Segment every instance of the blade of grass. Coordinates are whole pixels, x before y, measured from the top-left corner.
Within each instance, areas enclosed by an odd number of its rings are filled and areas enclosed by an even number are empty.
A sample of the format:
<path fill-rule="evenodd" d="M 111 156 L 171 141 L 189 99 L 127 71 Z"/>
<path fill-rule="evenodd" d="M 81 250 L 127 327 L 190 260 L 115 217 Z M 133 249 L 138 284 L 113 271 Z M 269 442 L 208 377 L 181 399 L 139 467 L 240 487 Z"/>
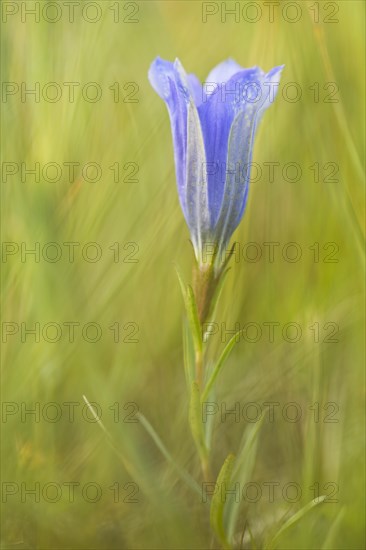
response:
<path fill-rule="evenodd" d="M 344 508 L 341 508 L 331 526 L 329 530 L 325 540 L 321 548 L 321 550 L 329 550 L 329 548 L 331 548 L 333 541 L 336 535 L 344 516 L 345 510 Z"/>
<path fill-rule="evenodd" d="M 176 266 L 175 264 L 175 268 L 180 286 L 184 302 L 185 304 L 186 298 L 186 285 L 183 279 L 183 277 L 180 269 L 177 264 Z"/>
<path fill-rule="evenodd" d="M 321 503 L 326 499 L 326 495 L 322 495 L 311 501 L 292 516 L 287 520 L 272 538 L 269 543 L 269 544 L 265 546 L 266 549 L 271 550 L 273 549 L 275 544 L 280 537 L 291 527 L 299 521 L 311 510 L 316 506 Z"/>
<path fill-rule="evenodd" d="M 217 478 L 216 485 L 218 489 L 214 494 L 211 501 L 210 518 L 210 522 L 213 529 L 222 545 L 225 550 L 230 550 L 231 547 L 228 541 L 224 525 L 224 515 L 225 499 L 222 499 L 221 487 L 224 485 L 229 487 L 235 461 L 235 457 L 233 454 L 229 454 L 222 467 Z"/>
<path fill-rule="evenodd" d="M 257 436 L 263 423 L 265 418 L 265 413 L 260 420 L 255 424 L 249 426 L 243 435 L 236 462 L 234 471 L 232 477 L 233 481 L 238 482 L 240 487 L 243 487 L 246 482 L 251 478 L 255 462 L 258 444 L 258 440 Z M 230 541 L 235 533 L 236 525 L 241 503 L 233 499 L 229 501 L 227 509 L 228 527 L 228 535 Z"/>
<path fill-rule="evenodd" d="M 165 458 L 172 466 L 176 471 L 184 482 L 195 492 L 202 496 L 201 488 L 195 480 L 191 477 L 189 473 L 179 466 L 169 452 L 157 433 L 149 422 L 143 414 L 139 412 L 136 415 L 140 422 L 147 432 L 151 437 L 157 447 Z"/>
<path fill-rule="evenodd" d="M 132 463 L 132 462 L 127 459 L 125 455 L 122 454 L 116 446 L 112 437 L 97 414 L 91 403 L 90 403 L 85 395 L 82 395 L 83 399 L 86 404 L 91 412 L 97 423 L 105 435 L 108 443 L 114 452 L 118 457 L 121 461 L 126 470 L 131 476 L 134 479 L 141 479 L 141 476 Z"/>

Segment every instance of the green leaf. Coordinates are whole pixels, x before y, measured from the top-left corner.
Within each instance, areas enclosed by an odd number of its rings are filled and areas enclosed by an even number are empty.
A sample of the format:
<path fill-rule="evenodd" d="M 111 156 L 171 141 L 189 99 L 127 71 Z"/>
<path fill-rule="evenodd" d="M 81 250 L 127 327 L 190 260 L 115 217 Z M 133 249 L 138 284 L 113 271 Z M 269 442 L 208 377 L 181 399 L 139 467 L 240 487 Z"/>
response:
<path fill-rule="evenodd" d="M 222 486 L 229 487 L 235 460 L 235 456 L 231 453 L 226 459 L 221 469 L 216 482 L 217 489 L 212 498 L 210 512 L 210 520 L 211 526 L 225 550 L 229 550 L 231 547 L 227 539 L 224 524 L 224 515 L 225 499 L 222 499 L 222 492 L 221 490 Z"/>
<path fill-rule="evenodd" d="M 213 295 L 210 307 L 210 311 L 207 320 L 211 320 L 212 321 L 215 316 L 217 305 L 219 301 L 222 291 L 224 282 L 226 279 L 226 277 L 231 268 L 226 268 L 222 273 L 219 278 L 215 291 Z"/>
<path fill-rule="evenodd" d="M 215 424 L 215 415 L 213 414 L 207 414 L 206 417 L 204 424 L 203 422 L 205 437 L 205 443 L 208 450 L 212 449 L 211 448 L 213 433 L 214 428 Z M 211 400 L 212 398 L 212 402 L 215 402 L 215 395 L 213 392 L 210 397 Z M 203 411 L 203 407 L 204 401 L 201 400 L 201 404 L 202 410 Z M 202 418 L 203 416 L 203 412 L 202 413 Z"/>
<path fill-rule="evenodd" d="M 207 462 L 208 454 L 207 449 L 205 443 L 203 426 L 202 419 L 201 403 L 200 396 L 200 392 L 198 384 L 193 380 L 191 387 L 191 395 L 189 411 L 189 421 L 192 435 L 199 453 L 202 464 Z"/>
<path fill-rule="evenodd" d="M 186 320 L 184 320 L 183 325 L 183 346 L 184 364 L 185 374 L 188 392 L 191 390 L 191 385 L 195 375 L 194 372 L 194 352 L 192 338 Z"/>
<path fill-rule="evenodd" d="M 321 503 L 327 498 L 323 495 L 314 499 L 302 508 L 287 520 L 272 538 L 269 543 L 265 548 L 269 550 L 273 549 L 275 544 L 280 536 L 296 523 L 302 519 L 306 514 L 316 506 Z"/>
<path fill-rule="evenodd" d="M 199 320 L 197 306 L 193 290 L 190 285 L 185 285 L 180 270 L 176 265 L 176 271 L 180 285 L 184 301 L 187 316 L 194 344 L 195 349 L 197 353 L 201 353 L 203 345 L 202 342 L 201 326 Z"/>
<path fill-rule="evenodd" d="M 195 347 L 197 353 L 202 353 L 202 343 L 201 326 L 199 320 L 197 307 L 192 287 L 188 284 L 187 289 L 186 302 L 186 306 L 187 314 L 190 326 Z"/>
<path fill-rule="evenodd" d="M 211 390 L 221 370 L 224 365 L 226 360 L 230 354 L 236 342 L 237 336 L 243 331 L 240 330 L 232 337 L 226 345 L 219 358 L 216 364 L 214 365 L 212 373 L 206 385 L 202 395 L 202 402 L 205 402 L 209 396 Z"/>
<path fill-rule="evenodd" d="M 190 474 L 180 467 L 176 462 L 167 449 L 157 433 L 142 413 L 137 413 L 137 416 L 140 422 L 147 432 L 151 437 L 162 454 L 166 459 L 173 467 L 177 472 L 181 478 L 190 488 L 201 496 L 202 496 L 202 492 L 201 488 L 198 484 L 190 475 Z"/>
<path fill-rule="evenodd" d="M 266 416 L 265 413 L 260 420 L 254 424 L 249 425 L 243 435 L 238 454 L 235 469 L 232 476 L 234 483 L 238 482 L 240 487 L 243 487 L 251 478 L 254 468 L 258 444 L 258 434 Z M 228 529 L 228 535 L 230 541 L 235 533 L 236 525 L 241 503 L 231 499 L 228 503 L 227 509 Z"/>
<path fill-rule="evenodd" d="M 175 268 L 178 278 L 184 302 L 185 304 L 186 300 L 186 295 L 187 291 L 186 289 L 186 285 L 184 282 L 182 274 L 180 269 L 177 264 L 176 266 L 175 264 Z"/>
<path fill-rule="evenodd" d="M 111 448 L 124 466 L 132 478 L 136 479 L 140 478 L 138 470 L 135 465 L 133 460 L 132 460 L 127 457 L 125 452 L 123 453 L 120 451 L 114 442 L 113 438 L 109 431 L 108 431 L 100 418 L 97 414 L 93 406 L 89 401 L 85 395 L 83 395 L 84 402 L 85 402 L 89 410 L 92 414 L 97 424 L 101 429 L 105 435 L 108 443 Z"/>
<path fill-rule="evenodd" d="M 249 535 L 251 547 L 252 550 L 257 550 L 257 545 L 254 537 L 249 525 L 248 521 L 245 521 L 243 530 L 242 530 L 240 542 L 240 547 L 238 548 L 242 549 L 243 547 L 244 538 L 246 533 L 247 530 Z"/>
<path fill-rule="evenodd" d="M 333 542 L 335 538 L 340 527 L 341 522 L 343 519 L 345 511 L 345 507 L 341 508 L 331 526 L 329 530 L 326 538 L 322 546 L 322 550 L 327 550 L 333 546 Z"/>
<path fill-rule="evenodd" d="M 257 545 L 253 534 L 248 524 L 247 526 L 248 530 L 250 538 L 250 539 L 252 550 L 257 550 Z"/>

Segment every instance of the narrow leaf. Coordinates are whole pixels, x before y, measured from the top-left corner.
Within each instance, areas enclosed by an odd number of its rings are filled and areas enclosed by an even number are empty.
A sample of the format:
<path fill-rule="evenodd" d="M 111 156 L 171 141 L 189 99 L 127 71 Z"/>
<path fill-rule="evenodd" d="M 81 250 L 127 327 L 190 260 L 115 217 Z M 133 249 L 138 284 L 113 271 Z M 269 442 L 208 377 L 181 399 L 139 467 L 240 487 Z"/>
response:
<path fill-rule="evenodd" d="M 191 387 L 191 395 L 189 411 L 189 419 L 191 431 L 194 440 L 202 462 L 207 462 L 207 449 L 205 444 L 204 435 L 201 407 L 200 392 L 198 384 L 193 380 Z"/>
<path fill-rule="evenodd" d="M 189 321 L 195 347 L 197 353 L 202 353 L 202 345 L 201 328 L 199 320 L 197 307 L 192 287 L 188 284 L 187 289 L 186 307 L 188 319 Z"/>
<path fill-rule="evenodd" d="M 221 274 L 214 293 L 212 299 L 209 314 L 207 320 L 213 320 L 215 316 L 217 307 L 222 291 L 224 282 L 226 279 L 227 275 L 231 268 L 227 268 Z"/>
<path fill-rule="evenodd" d="M 322 546 L 322 550 L 327 550 L 333 546 L 333 542 L 339 529 L 340 525 L 341 522 L 344 516 L 345 510 L 344 508 L 341 508 L 331 526 L 329 530 L 326 538 Z"/>
<path fill-rule="evenodd" d="M 221 469 L 216 482 L 216 486 L 217 490 L 212 497 L 210 513 L 210 518 L 211 526 L 221 543 L 224 549 L 226 550 L 231 548 L 226 535 L 224 524 L 224 515 L 225 499 L 222 498 L 222 494 L 227 494 L 226 491 L 222 492 L 222 486 L 229 487 L 230 483 L 235 460 L 235 456 L 231 453 L 226 459 Z"/>
<path fill-rule="evenodd" d="M 194 355 L 193 344 L 191 336 L 186 320 L 183 323 L 183 346 L 184 364 L 185 374 L 188 392 L 191 390 L 191 385 L 194 378 Z"/>
<path fill-rule="evenodd" d="M 243 530 L 241 536 L 240 545 L 239 550 L 243 549 L 244 540 L 246 532 L 247 530 L 249 536 L 251 547 L 252 550 L 257 550 L 257 545 L 254 537 L 249 525 L 248 521 L 245 521 Z"/>
<path fill-rule="evenodd" d="M 85 395 L 83 397 L 84 401 L 95 419 L 97 424 L 101 429 L 105 435 L 108 443 L 111 448 L 124 466 L 133 479 L 142 479 L 139 473 L 135 466 L 133 460 L 129 460 L 126 455 L 126 453 L 122 453 L 115 444 L 112 436 L 103 423 L 100 418 L 97 414 L 93 406 L 89 401 Z"/>
<path fill-rule="evenodd" d="M 193 290 L 191 286 L 185 284 L 182 275 L 178 266 L 175 266 L 176 271 L 178 278 L 184 302 L 185 308 L 191 331 L 196 352 L 201 353 L 202 349 L 202 345 L 201 328 L 199 320 L 197 306 Z"/>
<path fill-rule="evenodd" d="M 185 304 L 186 302 L 186 293 L 187 295 L 186 285 L 184 282 L 182 274 L 180 268 L 176 265 L 175 264 L 175 268 L 180 286 L 184 302 Z"/>
<path fill-rule="evenodd" d="M 205 418 L 205 422 L 203 422 L 204 431 L 205 435 L 205 443 L 208 450 L 212 449 L 211 448 L 213 433 L 214 428 L 215 424 L 215 414 L 205 414 L 203 413 L 204 401 L 201 401 L 202 413 L 202 418 L 206 417 Z M 215 402 L 215 395 L 213 392 L 210 397 L 210 398 L 214 404 Z"/>
<path fill-rule="evenodd" d="M 269 549 L 273 549 L 275 544 L 280 536 L 285 532 L 292 526 L 299 521 L 311 510 L 316 506 L 321 503 L 326 499 L 325 495 L 316 498 L 311 501 L 292 516 L 285 522 L 270 541 L 269 545 L 266 547 Z"/>
<path fill-rule="evenodd" d="M 248 426 L 243 435 L 238 454 L 234 471 L 232 477 L 234 483 L 238 482 L 240 487 L 243 487 L 251 478 L 255 464 L 258 444 L 258 434 L 266 416 L 265 413 L 260 420 L 254 424 Z M 228 527 L 228 535 L 230 541 L 235 532 L 236 525 L 241 503 L 233 499 L 229 501 L 227 509 Z"/>
<path fill-rule="evenodd" d="M 249 534 L 250 538 L 250 539 L 252 550 L 257 550 L 257 548 L 258 548 L 253 534 L 248 524 L 247 526 Z"/>
<path fill-rule="evenodd" d="M 240 330 L 232 337 L 226 345 L 213 369 L 211 376 L 207 383 L 202 395 L 202 402 L 205 402 L 209 396 L 211 390 L 221 370 L 224 365 L 226 360 L 230 354 L 237 340 L 238 335 L 243 331 Z"/>
<path fill-rule="evenodd" d="M 166 459 L 173 467 L 177 472 L 182 479 L 189 487 L 201 496 L 202 492 L 200 487 L 196 481 L 190 476 L 191 475 L 179 466 L 171 455 L 155 430 L 142 413 L 137 413 L 137 416 L 140 422 L 152 439 L 162 454 Z"/>

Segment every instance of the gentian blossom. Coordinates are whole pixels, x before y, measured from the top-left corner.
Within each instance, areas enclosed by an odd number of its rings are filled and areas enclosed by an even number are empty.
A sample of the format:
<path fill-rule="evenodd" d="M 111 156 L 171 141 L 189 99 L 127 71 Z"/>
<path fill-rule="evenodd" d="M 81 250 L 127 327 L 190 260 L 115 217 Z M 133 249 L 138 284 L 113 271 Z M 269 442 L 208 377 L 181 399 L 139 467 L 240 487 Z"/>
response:
<path fill-rule="evenodd" d="M 218 259 L 223 254 L 234 231 L 242 218 L 247 200 L 253 144 L 258 123 L 264 111 L 274 100 L 283 66 L 278 66 L 266 73 L 258 67 L 244 69 L 231 58 L 216 66 L 209 74 L 203 87 L 194 74 L 187 74 L 177 58 L 174 63 L 156 58 L 149 69 L 149 79 L 154 89 L 167 104 L 172 128 L 177 184 L 181 207 L 188 225 L 198 265 L 202 267 L 205 261 L 205 245 L 215 245 Z"/>

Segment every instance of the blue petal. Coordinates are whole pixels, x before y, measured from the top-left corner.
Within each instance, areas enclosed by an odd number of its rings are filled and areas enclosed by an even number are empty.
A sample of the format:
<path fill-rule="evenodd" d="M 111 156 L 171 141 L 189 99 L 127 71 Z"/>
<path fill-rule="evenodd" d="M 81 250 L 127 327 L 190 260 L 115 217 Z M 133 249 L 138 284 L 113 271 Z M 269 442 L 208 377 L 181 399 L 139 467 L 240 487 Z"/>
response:
<path fill-rule="evenodd" d="M 233 59 L 229 58 L 216 66 L 211 70 L 205 82 L 212 83 L 221 84 L 226 82 L 233 76 L 244 69 L 236 62 Z"/>
<path fill-rule="evenodd" d="M 189 74 L 188 77 L 189 88 L 195 104 L 197 106 L 201 104 L 203 100 L 203 87 L 200 81 L 195 74 Z"/>
<path fill-rule="evenodd" d="M 203 170 L 206 164 L 204 142 L 199 118 L 195 102 L 202 101 L 202 87 L 195 75 L 187 75 L 178 59 L 172 63 L 157 58 L 153 63 L 149 72 L 149 78 L 152 85 L 159 95 L 166 101 L 170 115 L 172 128 L 179 197 L 183 212 L 189 228 L 192 242 L 194 246 L 197 258 L 199 258 L 202 245 L 202 239 L 206 237 L 210 230 L 207 188 Z"/>
<path fill-rule="evenodd" d="M 186 167 L 187 145 L 187 111 L 190 98 L 190 92 L 186 84 L 182 80 L 183 69 L 177 70 L 180 64 L 177 59 L 174 64 L 156 57 L 149 70 L 149 80 L 155 90 L 164 101 L 166 102 L 170 116 L 173 138 L 176 173 L 179 197 L 182 209 L 185 216 L 187 219 L 186 192 Z"/>
<path fill-rule="evenodd" d="M 215 90 L 198 108 L 204 138 L 207 164 L 208 195 L 212 229 L 216 226 L 223 200 L 226 175 L 228 144 L 231 127 L 235 117 L 239 112 L 247 108 L 251 110 L 253 103 L 247 103 L 242 97 L 243 86 L 252 82 L 259 82 L 263 72 L 256 68 L 242 70 L 231 77 L 224 86 L 218 85 Z"/>
<path fill-rule="evenodd" d="M 210 219 L 206 179 L 204 176 L 204 168 L 206 163 L 204 142 L 199 118 L 197 110 L 192 101 L 188 107 L 188 131 L 187 154 L 187 217 L 186 217 L 195 251 L 197 258 L 200 262 L 203 242 L 211 242 Z"/>
<path fill-rule="evenodd" d="M 251 163 L 255 132 L 259 121 L 264 112 L 274 100 L 278 87 L 282 66 L 273 69 L 267 74 L 262 76 L 260 80 L 261 94 L 257 101 L 245 105 L 239 111 L 234 120 L 229 137 L 227 163 L 229 168 L 240 167 L 232 171 L 228 170 L 225 186 L 223 203 L 215 233 L 217 234 L 222 246 L 226 246 L 232 234 L 242 218 L 247 199 L 248 193 L 250 174 L 249 168 Z"/>

